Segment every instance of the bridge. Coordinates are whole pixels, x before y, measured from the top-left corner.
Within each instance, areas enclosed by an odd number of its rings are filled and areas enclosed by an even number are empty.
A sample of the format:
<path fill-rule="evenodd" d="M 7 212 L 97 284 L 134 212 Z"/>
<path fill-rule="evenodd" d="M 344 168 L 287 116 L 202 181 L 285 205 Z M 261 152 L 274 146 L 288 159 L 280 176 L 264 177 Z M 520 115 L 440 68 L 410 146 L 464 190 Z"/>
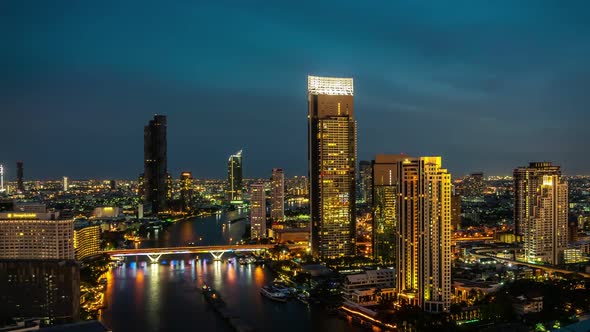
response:
<path fill-rule="evenodd" d="M 208 253 L 212 255 L 215 260 L 220 260 L 223 254 L 227 252 L 253 252 L 263 250 L 268 250 L 274 248 L 277 244 L 262 244 L 240 245 L 222 245 L 200 246 L 191 246 L 173 247 L 155 248 L 123 249 L 104 251 L 104 253 L 112 257 L 143 256 L 147 256 L 152 263 L 156 263 L 162 255 L 183 254 L 199 254 Z M 308 245 L 284 245 L 289 249 L 307 249 Z"/>
<path fill-rule="evenodd" d="M 479 258 L 492 258 L 499 262 L 508 263 L 515 265 L 520 265 L 529 267 L 534 269 L 538 269 L 546 272 L 552 274 L 558 273 L 565 274 L 576 274 L 580 275 L 585 278 L 590 278 L 590 274 L 588 273 L 567 270 L 552 266 L 548 265 L 542 265 L 526 262 L 509 259 L 489 255 L 490 249 L 482 249 L 478 250 L 475 250 L 475 253 L 472 253 L 473 256 Z"/>

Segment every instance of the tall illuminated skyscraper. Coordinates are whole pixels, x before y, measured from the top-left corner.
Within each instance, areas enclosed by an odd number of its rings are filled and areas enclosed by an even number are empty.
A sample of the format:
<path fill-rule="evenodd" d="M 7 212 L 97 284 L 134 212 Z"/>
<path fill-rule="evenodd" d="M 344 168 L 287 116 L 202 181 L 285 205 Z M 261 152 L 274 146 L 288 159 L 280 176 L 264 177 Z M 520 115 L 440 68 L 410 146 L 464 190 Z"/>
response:
<path fill-rule="evenodd" d="M 66 192 L 69 190 L 69 181 L 68 177 L 64 176 L 63 179 L 63 191 Z"/>
<path fill-rule="evenodd" d="M 421 157 L 419 158 L 406 158 L 398 163 L 398 177 L 399 181 L 398 198 L 398 224 L 396 228 L 396 252 L 397 290 L 401 301 L 417 305 L 429 312 L 449 312 L 451 300 L 451 176 L 442 166 L 441 157 Z"/>
<path fill-rule="evenodd" d="M 314 256 L 322 258 L 328 258 L 355 255 L 356 158 L 356 142 L 357 132 L 354 117 L 353 78 L 339 78 L 308 76 L 308 151 L 310 186 L 311 240 L 311 249 Z"/>
<path fill-rule="evenodd" d="M 281 222 L 285 220 L 284 207 L 285 181 L 283 169 L 281 168 L 275 168 L 272 170 L 271 187 L 271 220 Z"/>
<path fill-rule="evenodd" d="M 144 198 L 144 202 L 151 203 L 153 212 L 156 213 L 166 210 L 166 198 L 168 190 L 167 155 L 167 120 L 165 115 L 155 115 L 144 128 Z"/>
<path fill-rule="evenodd" d="M 549 162 L 531 162 L 528 167 L 521 167 L 514 170 L 515 194 L 515 231 L 523 236 L 525 255 L 526 260 L 539 263 L 560 264 L 563 251 L 567 246 L 568 198 L 567 184 L 561 177 L 560 167 Z"/>
<path fill-rule="evenodd" d="M 228 201 L 237 201 L 242 200 L 242 192 L 243 188 L 242 179 L 242 149 L 235 154 L 229 156 L 228 163 L 228 181 L 227 186 L 226 197 Z"/>
<path fill-rule="evenodd" d="M 255 183 L 250 185 L 251 193 L 250 221 L 251 227 L 251 239 L 257 239 L 266 237 L 266 199 L 264 187 L 264 183 Z"/>
<path fill-rule="evenodd" d="M 513 173 L 514 183 L 514 233 L 517 235 L 524 235 L 527 221 L 529 220 L 533 212 L 532 207 L 536 197 L 538 188 L 543 184 L 543 175 L 561 175 L 561 168 L 549 162 L 531 162 L 528 167 L 520 167 L 515 169 Z"/>
<path fill-rule="evenodd" d="M 22 193 L 25 191 L 24 186 L 23 180 L 24 174 L 23 163 L 22 161 L 18 161 L 17 164 L 17 191 Z"/>
<path fill-rule="evenodd" d="M 395 262 L 395 235 L 397 224 L 398 170 L 398 162 L 407 157 L 403 155 L 378 155 L 372 162 L 372 186 L 373 228 L 373 258 L 385 263 L 391 263 Z"/>

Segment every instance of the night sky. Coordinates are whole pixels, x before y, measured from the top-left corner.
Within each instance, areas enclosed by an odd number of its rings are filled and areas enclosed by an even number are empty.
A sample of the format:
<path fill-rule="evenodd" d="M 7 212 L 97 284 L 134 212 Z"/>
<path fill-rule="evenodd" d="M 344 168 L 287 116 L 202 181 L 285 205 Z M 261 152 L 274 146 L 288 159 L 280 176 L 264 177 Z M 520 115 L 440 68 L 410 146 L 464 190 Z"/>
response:
<path fill-rule="evenodd" d="M 15 178 L 15 160 L 24 160 L 26 179 L 73 178 L 136 178 L 143 170 L 143 127 L 155 113 L 168 115 L 168 168 L 175 178 L 183 170 L 192 171 L 195 177 L 225 177 L 227 155 L 244 148 L 244 177 L 268 177 L 272 167 L 283 167 L 288 176 L 307 174 L 307 105 L 306 92 L 307 74 L 354 77 L 359 159 L 372 159 L 376 153 L 406 153 L 412 155 L 442 155 L 444 165 L 457 177 L 476 170 L 492 174 L 511 174 L 513 168 L 537 159 L 560 163 L 567 174 L 590 174 L 590 1 L 482 1 L 334 1 L 117 1 L 0 1 L 0 161 L 8 170 L 8 179 Z"/>

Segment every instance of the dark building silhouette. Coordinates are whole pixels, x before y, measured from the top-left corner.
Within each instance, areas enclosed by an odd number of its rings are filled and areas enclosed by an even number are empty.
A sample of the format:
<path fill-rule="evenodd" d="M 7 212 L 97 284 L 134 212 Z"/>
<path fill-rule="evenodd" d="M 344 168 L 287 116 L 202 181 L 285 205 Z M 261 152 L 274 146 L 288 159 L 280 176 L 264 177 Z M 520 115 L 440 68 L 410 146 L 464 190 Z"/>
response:
<path fill-rule="evenodd" d="M 311 243 L 312 254 L 321 259 L 355 255 L 356 225 L 355 221 L 356 189 L 356 139 L 357 133 L 354 115 L 353 78 L 339 78 L 308 76 L 308 151 L 310 187 Z"/>
<path fill-rule="evenodd" d="M 21 161 L 17 161 L 17 191 L 21 192 L 25 192 L 23 180 L 24 173 L 23 166 L 23 162 Z"/>
<path fill-rule="evenodd" d="M 152 204 L 152 212 L 156 213 L 161 212 L 166 210 L 166 205 L 168 189 L 167 156 L 167 125 L 166 116 L 162 115 L 156 115 L 144 128 L 144 171 L 143 175 L 144 179 L 144 202 Z"/>
<path fill-rule="evenodd" d="M 71 322 L 79 319 L 80 287 L 79 265 L 74 260 L 0 260 L 0 324 L 14 318 L 42 318 L 46 324 Z"/>

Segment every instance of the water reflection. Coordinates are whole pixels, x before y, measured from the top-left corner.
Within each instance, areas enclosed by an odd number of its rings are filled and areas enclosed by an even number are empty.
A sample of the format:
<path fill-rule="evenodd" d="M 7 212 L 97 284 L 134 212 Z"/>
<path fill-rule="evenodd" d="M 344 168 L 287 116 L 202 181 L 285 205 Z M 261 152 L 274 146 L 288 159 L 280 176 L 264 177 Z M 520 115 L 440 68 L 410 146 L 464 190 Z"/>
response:
<path fill-rule="evenodd" d="M 158 264 L 150 264 L 146 262 L 147 258 L 128 258 L 124 264 L 111 270 L 107 276 L 106 307 L 101 319 L 114 331 L 180 331 L 193 330 L 228 332 L 232 330 L 229 325 L 215 314 L 204 300 L 199 289 L 205 283 L 214 287 L 218 290 L 229 307 L 238 312 L 248 322 L 262 332 L 279 331 L 285 332 L 298 331 L 338 331 L 347 332 L 360 330 L 342 319 L 327 315 L 320 308 L 308 306 L 294 300 L 287 303 L 277 303 L 261 297 L 259 290 L 263 285 L 272 281 L 274 277 L 266 268 L 249 265 L 239 265 L 234 259 L 232 264 L 227 263 L 228 255 L 224 253 L 224 261 L 213 262 L 210 255 L 188 255 L 168 256 Z M 222 222 L 239 217 L 236 213 L 231 216 L 225 215 L 217 215 L 204 219 L 189 220 L 182 224 L 176 224 L 160 234 L 159 240 L 142 241 L 142 246 L 171 245 L 186 238 L 186 234 L 198 234 L 203 236 L 203 242 L 216 243 L 228 243 L 220 241 L 240 238 L 245 226 L 245 222 L 238 222 L 227 228 L 226 236 L 221 232 Z"/>

